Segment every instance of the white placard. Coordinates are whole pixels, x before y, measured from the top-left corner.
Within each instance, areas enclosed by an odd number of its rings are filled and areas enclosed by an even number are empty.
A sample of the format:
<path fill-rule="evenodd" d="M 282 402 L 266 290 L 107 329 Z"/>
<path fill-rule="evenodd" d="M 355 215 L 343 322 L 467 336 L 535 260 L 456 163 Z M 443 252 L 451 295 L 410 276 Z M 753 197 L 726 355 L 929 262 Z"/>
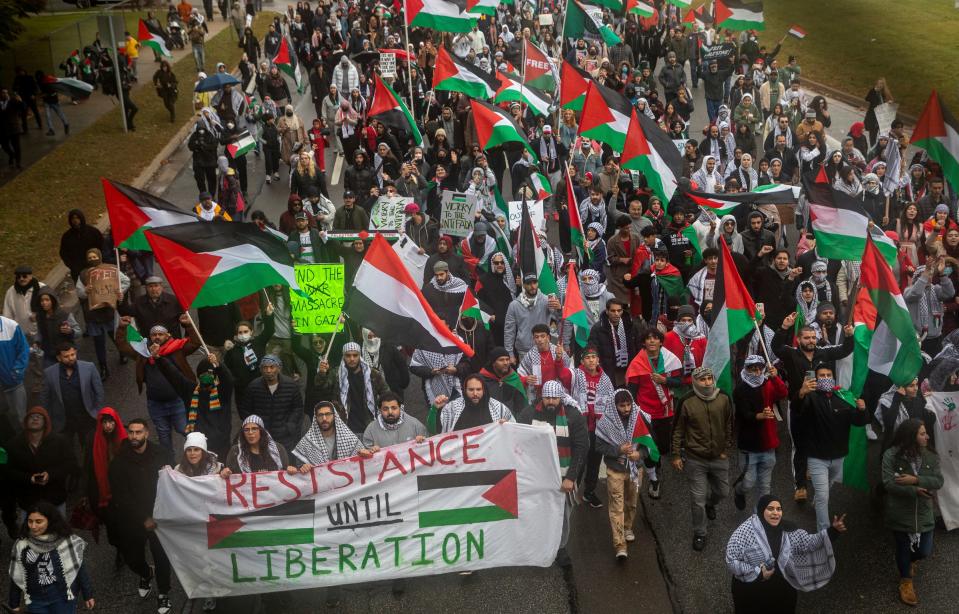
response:
<path fill-rule="evenodd" d="M 440 234 L 461 237 L 466 237 L 472 230 L 475 219 L 476 205 L 476 195 L 448 190 L 443 192 L 441 197 L 442 209 L 440 219 Z"/>
<path fill-rule="evenodd" d="M 406 220 L 406 216 L 404 210 L 407 205 L 413 202 L 412 197 L 394 196 L 396 197 L 380 196 L 373 206 L 370 216 L 369 230 L 403 230 Z"/>
<path fill-rule="evenodd" d="M 381 78 L 396 78 L 396 53 L 381 53 L 379 55 L 379 65 Z"/>
<path fill-rule="evenodd" d="M 529 210 L 531 218 L 537 229 L 545 230 L 544 202 L 539 201 L 527 201 L 527 206 Z M 509 211 L 509 226 L 511 232 L 519 227 L 522 219 L 522 201 L 512 201 L 508 203 Z"/>
<path fill-rule="evenodd" d="M 899 104 L 894 102 L 887 102 L 875 107 L 874 111 L 878 126 L 879 133 L 887 133 L 890 131 L 892 122 L 895 120 L 899 106 Z"/>
<path fill-rule="evenodd" d="M 419 246 L 408 236 L 403 236 L 392 245 L 394 251 L 400 258 L 409 273 L 418 287 L 422 286 L 425 280 L 425 266 L 429 258 L 427 254 L 419 254 Z"/>

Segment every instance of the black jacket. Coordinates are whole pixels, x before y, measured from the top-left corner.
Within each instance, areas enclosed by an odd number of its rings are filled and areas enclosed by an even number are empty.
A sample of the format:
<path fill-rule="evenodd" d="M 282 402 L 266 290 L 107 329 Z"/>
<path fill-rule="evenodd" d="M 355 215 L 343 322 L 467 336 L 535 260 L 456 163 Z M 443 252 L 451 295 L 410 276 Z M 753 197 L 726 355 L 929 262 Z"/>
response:
<path fill-rule="evenodd" d="M 150 439 L 145 443 L 146 449 L 143 453 L 136 452 L 127 440 L 122 443 L 120 450 L 110 465 L 109 476 L 112 497 L 110 505 L 119 521 L 132 526 L 142 526 L 143 521 L 152 516 L 156 495 L 159 470 L 166 465 L 173 466 L 172 452 Z"/>
<path fill-rule="evenodd" d="M 271 393 L 262 377 L 255 378 L 249 385 L 238 409 L 241 420 L 252 414 L 260 415 L 267 430 L 275 440 L 283 444 L 287 449 L 292 450 L 300 440 L 303 417 L 303 400 L 298 384 L 287 376 L 280 374 L 277 390 Z"/>
<path fill-rule="evenodd" d="M 132 301 L 124 301 L 118 308 L 120 315 L 134 317 L 139 332 L 144 338 L 148 338 L 150 329 L 157 324 L 164 326 L 173 337 L 178 338 L 183 336 L 179 320 L 179 316 L 183 311 L 175 296 L 168 292 L 163 292 L 155 304 L 145 293 Z"/>
<path fill-rule="evenodd" d="M 793 282 L 787 278 L 783 278 L 774 270 L 766 264 L 765 259 L 752 259 L 751 264 L 752 273 L 750 277 L 751 283 L 752 296 L 757 303 L 761 302 L 764 304 L 766 324 L 774 330 L 781 326 L 784 319 L 791 311 L 790 307 L 795 306 L 795 298 L 785 304 L 780 300 L 784 292 L 793 287 Z"/>
<path fill-rule="evenodd" d="M 214 370 L 218 380 L 217 391 L 220 408 L 215 410 L 210 410 L 210 393 L 201 391 L 198 395 L 197 419 L 195 425 L 195 430 L 207 436 L 209 450 L 216 453 L 223 460 L 229 450 L 232 420 L 233 381 L 229 370 L 222 365 Z M 161 370 L 177 391 L 184 403 L 185 407 L 190 408 L 193 394 L 197 387 L 197 383 L 185 377 L 177 367 L 168 362 L 159 363 Z"/>
<path fill-rule="evenodd" d="M 576 482 L 584 467 L 590 446 L 589 434 L 586 420 L 577 408 L 566 406 L 565 411 L 568 424 L 569 436 L 569 441 L 565 443 L 571 450 L 569 466 L 565 474 L 565 478 Z M 538 412 L 536 406 L 529 405 L 516 418 L 517 423 L 531 424 L 533 420 L 546 422 L 555 428 L 556 414 L 544 410 Z M 558 439 L 558 445 L 565 445 L 562 441 Z"/>
<path fill-rule="evenodd" d="M 598 352 L 601 367 L 606 374 L 614 374 L 616 370 L 616 360 L 611 327 L 605 310 L 600 315 L 598 321 L 591 327 L 586 347 L 595 347 Z M 642 346 L 642 341 L 640 337 L 641 332 L 628 313 L 624 313 L 622 317 L 626 338 L 628 365 Z"/>
<path fill-rule="evenodd" d="M 216 167 L 219 143 L 217 137 L 212 133 L 201 127 L 197 127 L 191 135 L 188 141 L 188 147 L 193 154 L 193 163 L 203 167 Z"/>
<path fill-rule="evenodd" d="M 435 312 L 451 329 L 455 329 L 456 324 L 459 316 L 459 308 L 463 301 L 464 293 L 453 293 L 443 292 L 434 288 L 431 283 L 431 280 L 427 280 L 422 287 L 422 293 L 427 302 Z"/>
<path fill-rule="evenodd" d="M 44 438 L 35 452 L 31 449 L 24 433 L 7 443 L 8 463 L 0 468 L 5 476 L 7 482 L 13 486 L 18 504 L 21 508 L 25 508 L 40 500 L 45 500 L 55 505 L 60 505 L 66 501 L 68 476 L 76 469 L 76 461 L 72 453 L 72 447 L 60 436 L 51 434 Z M 31 482 L 32 475 L 45 472 L 49 474 L 48 483 L 42 486 Z"/>
<path fill-rule="evenodd" d="M 74 209 L 68 213 L 67 220 L 74 216 L 78 216 L 81 223 L 77 228 L 70 227 L 61 237 L 59 252 L 60 257 L 63 262 L 70 270 L 72 277 L 76 280 L 81 272 L 86 266 L 86 251 L 91 248 L 102 249 L 104 242 L 103 235 L 96 227 L 88 225 L 82 210 Z"/>
<path fill-rule="evenodd" d="M 850 406 L 836 395 L 816 391 L 808 394 L 795 405 L 797 413 L 793 430 L 798 440 L 797 444 L 808 457 L 826 460 L 843 458 L 848 452 L 849 426 L 864 426 L 870 422 L 870 413 Z"/>
<path fill-rule="evenodd" d="M 806 371 L 813 371 L 819 362 L 832 363 L 850 354 L 854 348 L 854 342 L 853 337 L 844 337 L 842 346 L 819 346 L 814 350 L 812 360 L 808 360 L 803 352 L 792 346 L 793 328 L 783 329 L 780 321 L 780 325 L 776 327 L 771 350 L 783 362 L 785 378 L 788 384 L 790 401 L 795 404 L 799 402 L 798 392 L 803 383 Z"/>

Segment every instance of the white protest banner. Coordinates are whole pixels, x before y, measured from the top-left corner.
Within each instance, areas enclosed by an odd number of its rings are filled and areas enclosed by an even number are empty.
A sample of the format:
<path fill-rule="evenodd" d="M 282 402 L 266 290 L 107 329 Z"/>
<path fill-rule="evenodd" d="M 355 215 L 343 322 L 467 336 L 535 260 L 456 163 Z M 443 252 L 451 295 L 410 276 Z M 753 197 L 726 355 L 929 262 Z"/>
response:
<path fill-rule="evenodd" d="M 352 457 L 313 467 L 308 473 L 289 475 L 284 471 L 191 478 L 167 468 L 160 473 L 154 514 L 159 538 L 189 598 L 211 598 L 423 576 L 509 566 L 550 566 L 560 542 L 564 503 L 560 485 L 556 438 L 551 429 L 512 423 L 495 423 L 468 430 L 438 435 L 420 443 L 410 442 L 380 450 L 370 459 Z"/>
<path fill-rule="evenodd" d="M 462 192 L 444 191 L 442 195 L 442 210 L 440 218 L 440 234 L 461 237 L 465 237 L 472 231 L 475 215 L 476 197 Z"/>
<path fill-rule="evenodd" d="M 935 446 L 940 462 L 940 467 L 944 480 L 943 486 L 937 493 L 937 498 L 944 523 L 947 530 L 959 529 L 959 408 L 959 392 L 935 392 L 927 397 L 926 407 L 936 413 L 937 421 L 934 436 Z"/>
<path fill-rule="evenodd" d="M 379 65 L 381 78 L 396 78 L 396 54 L 392 53 L 385 53 L 381 52 L 379 55 Z"/>
<path fill-rule="evenodd" d="M 543 201 L 526 201 L 534 226 L 539 229 L 545 230 L 545 219 L 543 205 Z M 509 213 L 509 227 L 511 231 L 518 228 L 522 219 L 522 201 L 508 201 Z"/>
<path fill-rule="evenodd" d="M 425 280 L 425 266 L 430 257 L 426 254 L 420 254 L 418 245 L 409 237 L 404 235 L 393 244 L 393 249 L 400 259 L 418 287 L 422 286 Z"/>
<path fill-rule="evenodd" d="M 879 133 L 887 133 L 890 131 L 892 122 L 895 120 L 899 106 L 899 104 L 894 102 L 888 102 L 876 106 L 874 109 L 876 120 L 878 125 Z"/>
<path fill-rule="evenodd" d="M 369 230 L 394 230 L 398 231 L 403 229 L 406 219 L 404 211 L 405 207 L 413 202 L 412 197 L 407 197 L 397 196 L 393 197 L 385 196 L 380 196 L 373 206 L 370 216 Z"/>

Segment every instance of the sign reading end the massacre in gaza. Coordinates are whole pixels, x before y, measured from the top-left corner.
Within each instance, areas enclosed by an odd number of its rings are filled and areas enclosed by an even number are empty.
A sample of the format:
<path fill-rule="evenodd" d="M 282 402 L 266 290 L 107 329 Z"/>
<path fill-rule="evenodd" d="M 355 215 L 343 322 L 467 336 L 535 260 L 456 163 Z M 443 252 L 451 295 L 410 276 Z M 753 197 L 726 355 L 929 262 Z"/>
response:
<path fill-rule="evenodd" d="M 368 459 L 355 457 L 313 467 L 309 473 L 289 475 L 283 471 L 189 478 L 168 468 L 161 472 L 154 512 L 159 537 L 189 598 L 219 597 L 422 576 L 506 566 L 550 566 L 559 547 L 563 505 L 555 438 L 552 430 L 534 426 L 496 423 L 485 426 L 436 436 L 420 443 L 411 442 L 380 450 Z"/>
<path fill-rule="evenodd" d="M 314 333 L 329 333 L 342 330 L 343 326 L 339 321 L 344 302 L 344 264 L 311 264 L 309 265 L 296 265 L 294 268 L 297 284 L 302 292 L 309 296 L 309 300 L 291 289 L 290 294 L 291 315 L 295 331 L 301 334 Z"/>

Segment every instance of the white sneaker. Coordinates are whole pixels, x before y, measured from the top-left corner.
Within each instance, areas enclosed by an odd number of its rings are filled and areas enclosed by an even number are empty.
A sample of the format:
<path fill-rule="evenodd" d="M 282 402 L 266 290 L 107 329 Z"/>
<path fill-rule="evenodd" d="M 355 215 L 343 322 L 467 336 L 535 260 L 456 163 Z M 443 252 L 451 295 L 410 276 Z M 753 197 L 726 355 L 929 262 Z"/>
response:
<path fill-rule="evenodd" d="M 874 441 L 878 440 L 878 435 L 875 433 L 871 424 L 867 424 L 865 427 L 866 436 L 869 441 Z"/>
<path fill-rule="evenodd" d="M 272 179 L 270 175 L 267 175 L 265 179 L 265 183 L 268 185 L 270 185 L 272 183 Z"/>
<path fill-rule="evenodd" d="M 634 542 L 635 540 L 635 536 L 632 530 L 626 530 L 625 533 L 625 540 L 628 542 Z"/>
<path fill-rule="evenodd" d="M 628 558 L 628 554 L 626 550 L 619 550 L 616 554 L 616 558 L 618 562 L 620 562 L 624 561 Z"/>

